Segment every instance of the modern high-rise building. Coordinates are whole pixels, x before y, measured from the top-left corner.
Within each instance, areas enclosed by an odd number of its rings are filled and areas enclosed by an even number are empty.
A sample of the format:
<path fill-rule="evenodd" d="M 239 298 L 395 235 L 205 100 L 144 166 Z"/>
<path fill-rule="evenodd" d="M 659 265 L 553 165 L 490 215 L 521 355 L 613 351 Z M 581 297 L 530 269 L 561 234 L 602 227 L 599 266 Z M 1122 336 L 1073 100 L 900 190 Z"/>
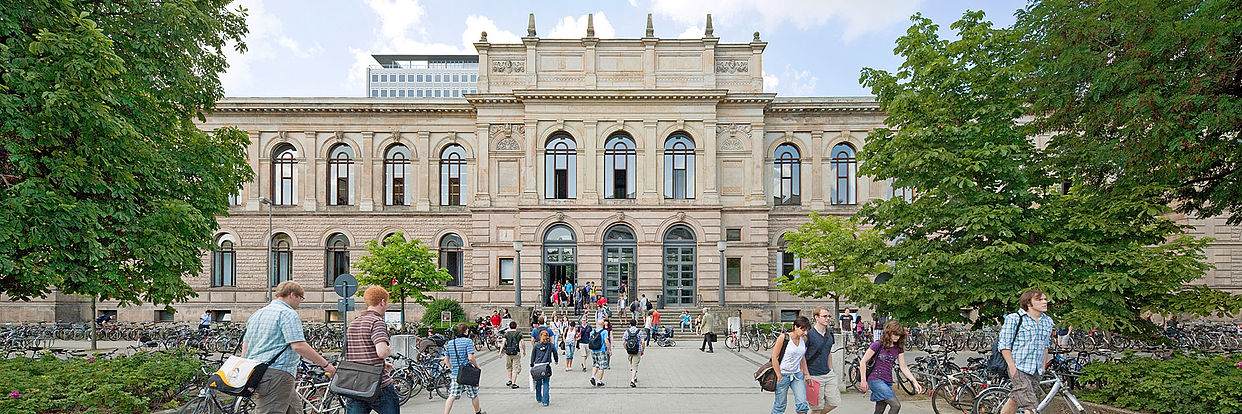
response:
<path fill-rule="evenodd" d="M 367 96 L 374 98 L 460 98 L 467 94 L 477 92 L 478 72 L 478 55 L 371 55 L 380 65 L 367 68 Z"/>

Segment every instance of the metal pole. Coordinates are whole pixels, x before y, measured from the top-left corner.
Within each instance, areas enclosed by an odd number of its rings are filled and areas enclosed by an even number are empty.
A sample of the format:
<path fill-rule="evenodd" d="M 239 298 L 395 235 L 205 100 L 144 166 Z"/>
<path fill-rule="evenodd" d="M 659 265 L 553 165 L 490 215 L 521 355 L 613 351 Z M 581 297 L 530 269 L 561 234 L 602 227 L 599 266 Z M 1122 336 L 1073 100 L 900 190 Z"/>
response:
<path fill-rule="evenodd" d="M 719 306 L 725 306 L 725 299 L 726 265 L 726 261 L 725 257 L 724 250 L 720 250 L 720 275 L 719 298 Z"/>
<path fill-rule="evenodd" d="M 515 307 L 522 307 L 521 279 L 520 260 L 520 250 L 516 250 L 515 267 Z"/>

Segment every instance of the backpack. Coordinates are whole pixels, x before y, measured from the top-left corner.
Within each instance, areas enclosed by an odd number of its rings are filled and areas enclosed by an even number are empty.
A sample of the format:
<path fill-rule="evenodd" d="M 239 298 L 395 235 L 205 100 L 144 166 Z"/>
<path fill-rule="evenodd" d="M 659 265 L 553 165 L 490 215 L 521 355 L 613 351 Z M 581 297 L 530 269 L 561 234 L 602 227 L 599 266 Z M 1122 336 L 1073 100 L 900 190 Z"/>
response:
<path fill-rule="evenodd" d="M 640 352 L 640 348 L 639 331 L 634 329 L 627 332 L 627 335 L 625 341 L 625 347 L 628 354 L 637 354 Z"/>
<path fill-rule="evenodd" d="M 520 348 L 521 335 L 508 335 L 507 333 L 503 352 L 508 355 L 518 355 Z"/>
<path fill-rule="evenodd" d="M 652 310 L 653 307 L 650 301 L 649 300 L 645 300 L 645 309 L 649 311 Z"/>
<path fill-rule="evenodd" d="M 600 351 L 603 347 L 603 340 L 600 331 L 592 330 L 590 335 L 590 339 L 588 344 L 588 348 L 593 351 Z"/>
<path fill-rule="evenodd" d="M 769 360 L 754 373 L 754 378 L 759 384 L 762 391 L 774 392 L 776 388 L 776 370 L 780 366 L 774 367 Z M 777 360 L 778 364 L 782 360 L 785 354 L 787 338 L 781 342 Z"/>
<path fill-rule="evenodd" d="M 992 348 L 986 364 L 986 370 L 990 372 L 1006 378 L 1008 377 L 1008 365 L 999 349 L 999 344 L 1001 339 L 999 334 L 997 340 L 992 344 Z M 1011 349 L 1015 344 L 1017 335 L 1020 331 L 1023 321 L 1022 314 L 1016 312 L 1018 322 L 1011 340 Z"/>

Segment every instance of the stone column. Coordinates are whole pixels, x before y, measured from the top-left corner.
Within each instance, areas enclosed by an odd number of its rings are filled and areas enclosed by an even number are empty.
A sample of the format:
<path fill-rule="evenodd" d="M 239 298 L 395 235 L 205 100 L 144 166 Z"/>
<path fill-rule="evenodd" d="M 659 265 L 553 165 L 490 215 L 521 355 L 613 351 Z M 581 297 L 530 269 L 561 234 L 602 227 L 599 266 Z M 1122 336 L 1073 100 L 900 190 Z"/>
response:
<path fill-rule="evenodd" d="M 538 185 L 543 182 L 542 171 L 542 161 L 538 150 L 543 144 L 543 138 L 539 133 L 537 120 L 527 119 L 525 123 L 526 136 L 523 142 L 525 146 L 523 164 L 519 167 L 524 171 L 521 184 L 523 190 L 520 203 L 531 206 L 538 205 L 539 197 Z"/>
<path fill-rule="evenodd" d="M 823 170 L 824 151 L 823 146 L 823 131 L 812 131 L 809 151 L 811 152 L 812 158 L 808 188 L 810 189 L 809 200 L 809 206 L 814 210 L 821 210 L 825 209 L 825 202 L 828 193 L 825 185 L 830 179 L 830 177 L 825 177 Z"/>
<path fill-rule="evenodd" d="M 324 185 L 319 185 L 320 181 L 318 172 L 323 166 L 319 165 L 323 162 L 318 158 L 317 132 L 313 131 L 303 133 L 303 139 L 304 157 L 305 163 L 300 172 L 301 178 L 297 189 L 303 197 L 302 206 L 305 211 L 317 211 L 317 201 L 325 197 L 318 193 L 323 190 Z"/>
<path fill-rule="evenodd" d="M 376 175 L 377 170 L 374 160 L 373 154 L 374 150 L 374 132 L 362 132 L 362 141 L 360 144 L 358 161 L 355 165 L 355 170 L 358 173 L 354 185 L 357 197 L 358 206 L 360 211 L 374 211 L 374 184 L 382 181 L 382 175 Z M 381 177 L 380 181 L 371 178 L 376 176 Z"/>
<path fill-rule="evenodd" d="M 747 201 L 747 205 L 756 206 L 762 206 L 769 202 L 765 192 L 766 185 L 765 180 L 770 178 L 769 174 L 771 170 L 771 166 L 765 163 L 766 153 L 766 135 L 765 124 L 761 123 L 753 123 L 750 139 L 752 150 L 752 168 L 754 168 L 750 185 L 750 195 Z"/>
<path fill-rule="evenodd" d="M 474 199 L 473 206 L 480 207 L 487 207 L 491 205 L 490 192 L 490 172 L 489 154 L 490 146 L 489 125 L 485 123 L 476 123 L 475 142 L 476 153 L 474 159 L 475 174 L 471 174 L 474 193 Z"/>
<path fill-rule="evenodd" d="M 659 155 L 656 150 L 657 146 L 651 144 L 658 136 L 658 122 L 654 120 L 644 120 L 642 132 L 644 136 L 644 140 L 647 144 L 644 149 L 642 154 L 637 154 L 639 159 L 637 165 L 640 171 L 647 165 L 659 165 L 654 159 Z M 654 180 L 644 180 L 639 183 L 642 186 L 635 189 L 640 193 L 638 197 L 640 204 L 654 205 L 659 203 L 662 199 L 662 195 L 657 193 L 657 187 Z M 645 163 L 643 159 L 650 160 Z"/>
<path fill-rule="evenodd" d="M 579 143 L 578 168 L 579 172 L 574 173 L 581 178 L 580 185 L 582 192 L 580 203 L 593 205 L 598 204 L 601 197 L 599 190 L 602 186 L 602 175 L 599 173 L 603 164 L 603 152 L 597 144 L 600 140 L 599 131 L 599 121 L 594 119 L 584 121 L 584 135 Z"/>
<path fill-rule="evenodd" d="M 248 132 L 251 144 L 247 148 L 249 163 L 255 173 L 253 182 L 244 184 L 248 189 L 245 206 L 245 211 L 258 211 L 262 208 L 259 199 L 270 192 L 269 187 L 271 179 L 270 157 L 263 156 L 263 149 L 266 143 L 261 137 L 261 132 Z"/>
<path fill-rule="evenodd" d="M 695 190 L 698 191 L 701 183 L 702 203 L 707 204 L 719 204 L 719 177 L 718 172 L 719 160 L 717 156 L 717 151 L 719 144 L 715 119 L 704 122 L 704 133 L 700 144 L 696 142 L 695 159 Z"/>
<path fill-rule="evenodd" d="M 432 156 L 430 150 L 430 133 L 427 131 L 418 131 L 417 141 L 413 143 L 416 150 L 420 155 L 418 158 L 417 167 L 412 173 L 414 180 L 411 181 L 416 181 L 420 173 L 424 178 L 416 190 L 417 197 L 415 203 L 415 207 L 416 211 L 430 211 L 430 201 L 429 194 L 432 180 L 438 179 L 438 174 L 432 170 L 430 163 Z"/>

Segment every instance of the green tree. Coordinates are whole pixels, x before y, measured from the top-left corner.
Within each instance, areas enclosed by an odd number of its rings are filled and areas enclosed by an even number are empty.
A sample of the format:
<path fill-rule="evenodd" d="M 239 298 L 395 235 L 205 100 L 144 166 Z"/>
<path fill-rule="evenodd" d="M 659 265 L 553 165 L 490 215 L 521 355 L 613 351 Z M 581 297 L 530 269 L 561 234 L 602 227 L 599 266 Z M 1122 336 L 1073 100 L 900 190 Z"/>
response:
<path fill-rule="evenodd" d="M 399 232 L 388 237 L 382 245 L 374 240 L 369 240 L 365 246 L 369 254 L 359 259 L 354 266 L 363 273 L 358 279 L 360 285 L 374 285 L 383 287 L 388 290 L 391 298 L 401 303 L 402 321 L 407 321 L 405 314 L 405 304 L 407 299 L 413 299 L 417 303 L 424 303 L 434 299 L 424 292 L 444 290 L 444 283 L 453 279 L 447 271 L 436 264 L 436 256 L 418 239 L 406 241 L 403 234 Z"/>
<path fill-rule="evenodd" d="M 34 0 L 12 3 L 0 9 L 0 212 L 0 292 L 20 300 L 43 297 L 54 289 L 127 304 L 180 302 L 195 294 L 182 277 L 197 274 L 202 268 L 201 253 L 211 249 L 217 216 L 227 214 L 228 197 L 253 176 L 243 151 L 249 143 L 246 133 L 230 128 L 203 133 L 193 123 L 224 94 L 218 76 L 227 67 L 223 50 L 230 42 L 243 51 L 244 10 L 227 11 L 227 0 L 105 1 Z"/>
<path fill-rule="evenodd" d="M 787 250 L 802 260 L 803 267 L 792 272 L 793 279 L 784 279 L 779 282 L 779 287 L 797 296 L 815 298 L 831 297 L 834 301 L 834 313 L 839 312 L 841 297 L 858 304 L 874 304 L 873 285 L 869 278 L 885 270 L 887 266 L 880 260 L 885 244 L 880 234 L 874 230 L 860 230 L 858 222 L 853 219 L 834 216 L 822 216 L 812 212 L 809 221 L 795 230 L 784 235 Z"/>
<path fill-rule="evenodd" d="M 1161 0 L 1095 1 L 1041 0 L 1019 12 L 1016 27 L 1023 35 L 1024 57 L 1033 70 L 1025 82 L 1033 91 L 1029 113 L 1038 114 L 1036 122 L 1039 132 L 1051 135 L 1048 147 L 1060 154 L 1053 161 L 1079 181 L 1096 187 L 1125 188 L 1156 183 L 1166 188 L 1156 196 L 1181 212 L 1204 217 L 1228 213 L 1228 224 L 1242 224 L 1242 121 L 1242 4 L 1235 0 Z"/>
<path fill-rule="evenodd" d="M 1187 287 L 1210 268 L 1201 252 L 1209 240 L 1185 235 L 1183 228 L 1164 215 L 1171 210 L 1154 196 L 1167 190 L 1158 184 L 1121 190 L 1081 185 L 1062 191 L 1062 181 L 1077 178 L 1056 168 L 1064 149 L 1041 146 L 1032 125 L 1020 122 L 1029 107 L 1030 90 L 1025 81 L 1031 71 L 1018 30 L 993 28 L 980 12 L 968 12 L 952 26 L 959 40 L 941 40 L 937 25 L 919 15 L 894 50 L 906 59 L 896 73 L 864 68 L 861 81 L 876 94 L 888 127 L 874 130 L 861 154 L 863 174 L 917 190 L 912 203 L 899 198 L 870 202 L 858 214 L 893 242 L 883 257 L 895 262 L 892 280 L 876 288 L 876 300 L 899 319 L 963 321 L 962 308 L 975 308 L 989 322 L 1016 308 L 1018 293 L 1033 286 L 1044 289 L 1054 301 L 1056 316 L 1072 325 L 1138 334 L 1155 328 L 1141 317 L 1144 311 L 1219 314 L 1238 309 L 1238 298 L 1206 287 Z"/>

